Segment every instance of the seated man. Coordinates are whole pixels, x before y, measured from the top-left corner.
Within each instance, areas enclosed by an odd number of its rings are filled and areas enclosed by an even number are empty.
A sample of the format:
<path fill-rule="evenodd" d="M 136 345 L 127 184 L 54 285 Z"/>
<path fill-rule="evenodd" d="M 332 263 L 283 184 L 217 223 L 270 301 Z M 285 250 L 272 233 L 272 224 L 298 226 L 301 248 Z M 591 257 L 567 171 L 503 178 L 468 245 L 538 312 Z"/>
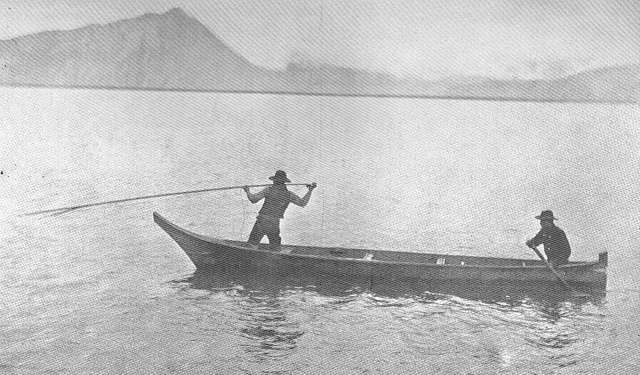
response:
<path fill-rule="evenodd" d="M 559 265 L 566 264 L 568 261 L 571 251 L 569 242 L 564 231 L 554 224 L 554 220 L 558 220 L 554 216 L 552 210 L 546 210 L 534 218 L 541 220 L 540 221 L 541 229 L 536 235 L 536 236 L 526 242 L 527 246 L 534 248 L 541 244 L 544 244 L 544 251 L 548 261 L 554 267 Z"/>

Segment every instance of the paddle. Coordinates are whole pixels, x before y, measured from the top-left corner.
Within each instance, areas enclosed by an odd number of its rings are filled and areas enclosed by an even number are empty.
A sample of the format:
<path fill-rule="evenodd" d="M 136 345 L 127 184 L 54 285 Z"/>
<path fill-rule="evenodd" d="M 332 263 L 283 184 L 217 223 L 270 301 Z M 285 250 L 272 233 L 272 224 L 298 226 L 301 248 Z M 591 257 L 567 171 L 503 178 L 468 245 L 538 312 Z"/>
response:
<path fill-rule="evenodd" d="M 261 187 L 272 186 L 272 184 L 264 184 L 260 185 L 243 185 L 224 187 L 202 189 L 178 192 L 166 193 L 128 198 L 107 201 L 87 204 L 50 209 L 31 212 L 20 215 L 21 216 L 28 216 L 49 213 L 55 215 L 59 215 L 67 213 L 71 211 L 83 208 L 92 207 L 103 205 L 113 204 L 131 201 L 178 195 L 208 192 L 213 191 L 228 190 L 244 188 L 245 186 L 252 187 Z M 294 186 L 311 185 L 310 183 L 287 183 L 288 186 Z"/>
<path fill-rule="evenodd" d="M 563 278 L 553 267 L 548 261 L 540 252 L 537 248 L 533 246 L 529 246 L 545 264 L 546 266 L 556 277 L 564 286 L 576 296 L 586 297 L 589 294 L 580 293 L 578 292 L 569 285 Z"/>

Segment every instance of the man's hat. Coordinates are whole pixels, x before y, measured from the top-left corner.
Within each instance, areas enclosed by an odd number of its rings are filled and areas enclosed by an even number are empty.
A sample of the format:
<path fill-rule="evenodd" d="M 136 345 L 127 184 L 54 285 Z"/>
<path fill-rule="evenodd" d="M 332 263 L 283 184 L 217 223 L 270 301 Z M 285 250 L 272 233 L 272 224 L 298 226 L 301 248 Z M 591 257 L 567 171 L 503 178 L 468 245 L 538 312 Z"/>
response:
<path fill-rule="evenodd" d="M 552 211 L 550 210 L 543 210 L 540 215 L 535 217 L 536 219 L 543 220 L 558 220 L 558 218 L 555 218 Z"/>
<path fill-rule="evenodd" d="M 287 177 L 286 172 L 285 172 L 281 170 L 276 171 L 276 172 L 274 176 L 269 177 L 270 180 L 276 181 L 291 182 Z"/>

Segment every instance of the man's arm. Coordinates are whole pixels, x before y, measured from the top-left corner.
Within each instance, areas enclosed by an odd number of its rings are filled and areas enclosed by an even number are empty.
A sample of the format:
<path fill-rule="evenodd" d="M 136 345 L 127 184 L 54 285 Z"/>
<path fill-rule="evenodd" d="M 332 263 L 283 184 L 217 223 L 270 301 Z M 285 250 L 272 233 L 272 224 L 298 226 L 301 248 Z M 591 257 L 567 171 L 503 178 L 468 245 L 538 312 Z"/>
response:
<path fill-rule="evenodd" d="M 290 201 L 295 204 L 301 207 L 305 207 L 309 201 L 312 191 L 316 188 L 317 184 L 315 182 L 310 185 L 307 185 L 308 191 L 305 195 L 301 198 L 294 193 L 290 191 Z"/>
<path fill-rule="evenodd" d="M 244 186 L 243 189 L 247 195 L 247 196 L 251 203 L 256 203 L 262 199 L 265 198 L 267 190 L 270 188 L 268 187 L 266 188 L 257 193 L 253 194 L 250 191 L 248 186 Z"/>
<path fill-rule="evenodd" d="M 540 230 L 534 237 L 526 242 L 526 245 L 529 247 L 536 247 L 540 245 L 543 241 L 542 230 Z"/>

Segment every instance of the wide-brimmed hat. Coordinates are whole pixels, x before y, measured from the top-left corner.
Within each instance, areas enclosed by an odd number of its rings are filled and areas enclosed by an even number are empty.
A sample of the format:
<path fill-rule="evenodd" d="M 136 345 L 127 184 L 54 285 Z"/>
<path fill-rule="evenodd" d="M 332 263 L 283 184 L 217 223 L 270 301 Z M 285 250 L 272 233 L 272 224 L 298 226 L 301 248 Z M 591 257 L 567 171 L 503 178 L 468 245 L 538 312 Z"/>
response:
<path fill-rule="evenodd" d="M 279 171 L 276 171 L 274 176 L 269 177 L 269 179 L 274 181 L 281 182 L 291 182 L 287 177 L 286 172 L 285 172 L 281 170 L 277 170 Z"/>
<path fill-rule="evenodd" d="M 558 218 L 554 217 L 553 212 L 550 210 L 543 210 L 540 215 L 534 217 L 537 219 L 542 220 L 558 220 Z"/>

